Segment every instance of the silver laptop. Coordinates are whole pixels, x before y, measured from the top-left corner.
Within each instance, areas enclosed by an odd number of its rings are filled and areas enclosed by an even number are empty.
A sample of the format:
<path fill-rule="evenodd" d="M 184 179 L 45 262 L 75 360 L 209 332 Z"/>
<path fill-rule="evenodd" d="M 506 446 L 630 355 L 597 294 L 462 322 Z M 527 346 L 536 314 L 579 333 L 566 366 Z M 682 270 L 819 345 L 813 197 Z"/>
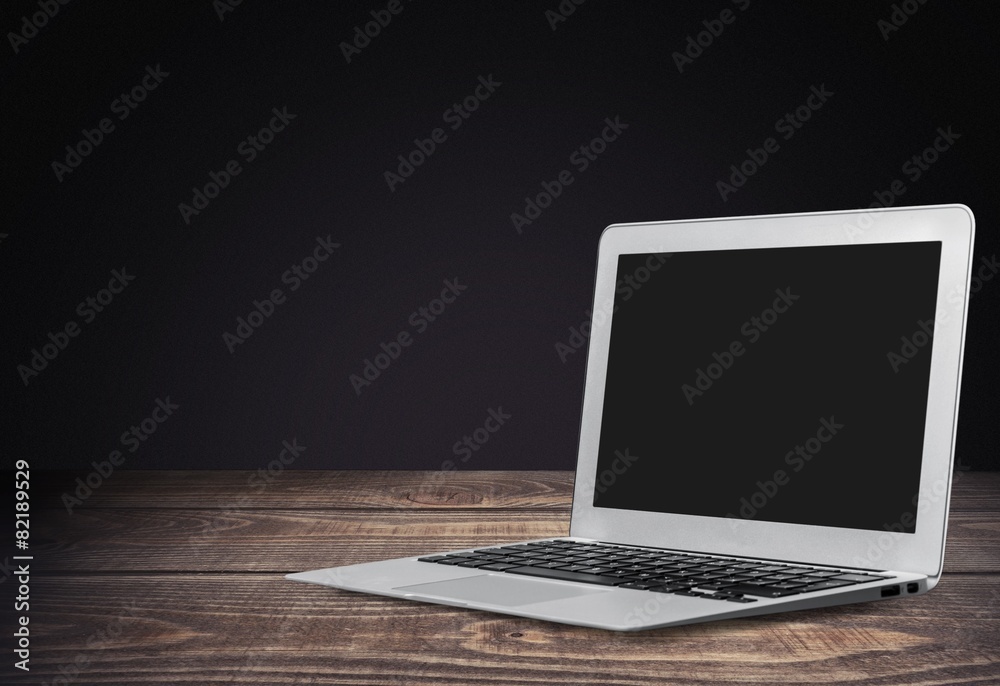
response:
<path fill-rule="evenodd" d="M 568 536 L 494 545 L 289 574 L 289 579 L 355 591 L 611 630 L 627 631 L 923 594 L 937 585 L 942 569 L 952 472 L 974 229 L 973 213 L 963 205 L 929 206 L 611 225 L 600 239 L 572 515 Z"/>

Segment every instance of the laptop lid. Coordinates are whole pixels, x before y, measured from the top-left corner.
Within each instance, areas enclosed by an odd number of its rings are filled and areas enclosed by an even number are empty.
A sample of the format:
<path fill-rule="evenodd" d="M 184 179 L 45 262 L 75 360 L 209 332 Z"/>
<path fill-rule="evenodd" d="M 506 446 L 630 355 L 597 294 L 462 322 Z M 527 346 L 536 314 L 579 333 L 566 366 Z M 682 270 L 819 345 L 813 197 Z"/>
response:
<path fill-rule="evenodd" d="M 910 571 L 938 577 L 942 565 L 952 470 L 974 227 L 973 213 L 963 205 L 934 206 L 609 225 L 600 241 L 571 529 L 573 536 L 641 545 L 841 566 Z"/>

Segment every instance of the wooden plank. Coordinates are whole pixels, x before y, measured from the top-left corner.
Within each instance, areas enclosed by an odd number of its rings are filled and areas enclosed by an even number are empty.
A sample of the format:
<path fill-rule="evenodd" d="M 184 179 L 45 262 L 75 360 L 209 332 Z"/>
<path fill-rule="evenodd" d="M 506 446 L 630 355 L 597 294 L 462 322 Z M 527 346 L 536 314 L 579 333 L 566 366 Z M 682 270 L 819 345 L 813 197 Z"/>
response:
<path fill-rule="evenodd" d="M 341 471 L 285 471 L 268 478 L 255 471 L 131 471 L 119 470 L 101 484 L 79 509 L 99 507 L 129 508 L 134 507 L 181 508 L 226 507 L 234 501 L 247 508 L 310 509 L 423 509 L 480 507 L 485 508 L 538 508 L 569 509 L 571 501 L 574 473 L 570 471 Z M 1000 492 L 1000 472 L 956 472 L 953 484 L 952 511 L 999 511 L 997 496 Z M 72 494 L 79 474 L 72 472 L 35 472 L 44 481 L 45 507 L 62 510 L 61 495 L 65 492 Z M 32 488 L 44 489 L 40 479 Z"/>
<path fill-rule="evenodd" d="M 118 471 L 98 487 L 77 509 L 108 508 L 193 508 L 216 507 L 224 509 L 236 503 L 245 508 L 310 509 L 379 509 L 520 508 L 569 510 L 572 498 L 573 472 L 561 471 L 299 471 L 270 474 L 253 471 Z M 62 493 L 73 495 L 80 474 L 68 472 L 43 473 L 44 487 L 33 482 L 32 486 L 44 491 L 44 507 L 63 510 Z"/>
<path fill-rule="evenodd" d="M 985 511 L 1000 512 L 1000 471 L 991 472 L 956 471 L 953 476 L 951 500 L 951 512 L 966 511 Z"/>
<path fill-rule="evenodd" d="M 48 683 L 64 668 L 81 667 L 72 680 L 78 683 L 181 684 L 429 684 L 466 685 L 479 683 L 625 685 L 645 683 L 695 684 L 724 682 L 802 684 L 993 684 L 1000 680 L 1000 576 L 955 574 L 926 596 L 634 633 L 617 633 L 367 595 L 290 582 L 273 575 L 178 575 L 168 577 L 141 575 L 38 577 L 32 584 L 33 653 L 31 683 Z"/>
<path fill-rule="evenodd" d="M 544 509 L 503 511 L 478 509 L 410 511 L 396 510 L 358 511 L 230 510 L 91 509 L 70 516 L 56 510 L 34 518 L 32 551 L 36 554 L 36 569 L 48 571 L 239 571 L 286 572 L 554 536 L 567 535 L 570 513 Z M 1000 572 L 1000 514 L 958 511 L 950 519 L 945 572 Z"/>

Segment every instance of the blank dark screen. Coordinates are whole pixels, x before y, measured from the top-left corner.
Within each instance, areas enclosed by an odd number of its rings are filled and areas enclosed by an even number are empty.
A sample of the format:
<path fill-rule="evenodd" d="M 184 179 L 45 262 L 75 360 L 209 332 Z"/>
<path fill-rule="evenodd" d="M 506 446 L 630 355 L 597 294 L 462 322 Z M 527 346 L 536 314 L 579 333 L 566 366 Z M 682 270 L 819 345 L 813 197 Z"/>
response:
<path fill-rule="evenodd" d="M 941 242 L 904 243 L 621 255 L 619 261 L 593 505 L 600 507 L 911 533 L 916 530 L 916 497 L 920 476 Z"/>

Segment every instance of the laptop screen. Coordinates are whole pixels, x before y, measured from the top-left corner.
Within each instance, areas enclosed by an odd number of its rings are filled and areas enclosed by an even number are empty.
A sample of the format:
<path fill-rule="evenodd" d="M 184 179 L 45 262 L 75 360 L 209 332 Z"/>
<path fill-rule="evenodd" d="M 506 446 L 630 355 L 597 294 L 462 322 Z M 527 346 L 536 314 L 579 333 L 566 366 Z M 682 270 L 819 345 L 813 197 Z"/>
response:
<path fill-rule="evenodd" d="M 915 533 L 941 245 L 940 241 L 623 255 L 619 257 L 594 498 L 595 507 Z"/>

